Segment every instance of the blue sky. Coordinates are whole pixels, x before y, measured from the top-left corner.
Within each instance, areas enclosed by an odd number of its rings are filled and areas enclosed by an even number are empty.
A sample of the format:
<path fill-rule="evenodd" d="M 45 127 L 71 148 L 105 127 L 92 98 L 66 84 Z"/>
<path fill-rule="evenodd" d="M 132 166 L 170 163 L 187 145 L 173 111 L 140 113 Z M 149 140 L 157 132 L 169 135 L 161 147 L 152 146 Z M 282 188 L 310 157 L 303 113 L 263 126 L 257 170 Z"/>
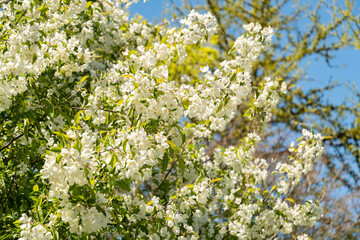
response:
<path fill-rule="evenodd" d="M 330 102 L 338 104 L 345 102 L 345 97 L 350 97 L 350 92 L 344 83 L 353 84 L 357 86 L 358 91 L 360 91 L 360 49 L 350 48 L 347 49 L 340 50 L 335 53 L 336 58 L 331 61 L 333 67 L 329 67 L 327 63 L 320 57 L 308 57 L 302 61 L 302 65 L 307 67 L 306 81 L 302 82 L 300 86 L 306 89 L 313 87 L 318 87 L 325 86 L 330 80 L 332 81 L 337 80 L 340 86 L 325 96 Z M 152 22 L 161 21 L 165 16 L 163 12 L 168 9 L 171 1 L 165 0 L 150 0 L 145 3 L 141 0 L 138 3 L 131 6 L 130 11 L 131 16 L 134 16 L 136 13 L 141 15 L 149 21 Z M 328 18 L 329 14 L 324 10 L 324 15 L 321 17 Z M 180 3 L 180 0 L 175 0 L 174 3 Z"/>

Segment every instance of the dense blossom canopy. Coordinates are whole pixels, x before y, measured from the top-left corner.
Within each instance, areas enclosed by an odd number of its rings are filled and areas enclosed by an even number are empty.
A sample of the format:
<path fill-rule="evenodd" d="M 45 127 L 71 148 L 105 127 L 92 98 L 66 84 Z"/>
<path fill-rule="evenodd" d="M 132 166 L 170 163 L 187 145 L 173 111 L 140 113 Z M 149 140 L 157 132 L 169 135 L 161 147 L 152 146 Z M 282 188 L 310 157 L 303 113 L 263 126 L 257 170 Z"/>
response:
<path fill-rule="evenodd" d="M 261 140 L 258 134 L 264 129 L 271 116 L 271 112 L 287 89 L 286 84 L 277 79 L 265 78 L 259 87 L 253 87 L 250 75 L 252 65 L 270 45 L 274 29 L 251 23 L 244 26 L 246 33 L 237 39 L 229 53 L 229 59 L 222 62 L 214 72 L 204 65 L 197 80 L 185 75 L 170 81 L 171 69 L 182 62 L 195 45 L 208 45 L 217 31 L 216 19 L 211 15 L 193 11 L 181 22 L 182 28 L 171 27 L 167 21 L 153 26 L 137 17 L 130 20 L 126 10 L 131 3 L 127 1 L 43 0 L 11 1 L 3 5 L 1 29 L 2 35 L 0 61 L 0 110 L 16 139 L 4 139 L 1 155 L 5 160 L 21 149 L 35 149 L 42 162 L 38 169 L 30 161 L 14 161 L 17 165 L 16 178 L 28 177 L 30 172 L 41 176 L 42 185 L 34 185 L 31 197 L 33 206 L 15 214 L 17 230 L 12 233 L 22 239 L 45 239 L 93 236 L 101 239 L 108 235 L 125 239 L 263 239 L 291 233 L 295 226 L 312 227 L 321 216 L 321 209 L 315 199 L 296 204 L 288 194 L 290 187 L 299 183 L 303 175 L 310 171 L 323 152 L 321 135 L 305 130 L 296 144 L 291 142 L 289 160 L 271 168 L 270 161 L 253 157 L 255 148 Z M 233 119 L 240 104 L 248 104 L 245 118 L 256 119 L 240 145 L 227 148 L 217 148 L 214 156 L 208 156 L 206 144 Z M 11 112 L 15 108 L 20 114 L 31 112 L 12 125 Z M 275 185 L 269 186 L 267 182 L 268 177 L 276 178 Z M 304 233 L 297 239 L 308 239 Z"/>

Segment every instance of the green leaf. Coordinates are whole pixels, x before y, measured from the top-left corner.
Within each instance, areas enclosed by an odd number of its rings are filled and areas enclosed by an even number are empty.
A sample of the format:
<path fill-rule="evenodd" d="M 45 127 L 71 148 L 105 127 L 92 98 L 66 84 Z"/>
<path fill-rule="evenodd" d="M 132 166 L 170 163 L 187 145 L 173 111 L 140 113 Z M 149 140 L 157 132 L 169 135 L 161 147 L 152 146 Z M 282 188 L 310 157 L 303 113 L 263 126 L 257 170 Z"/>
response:
<path fill-rule="evenodd" d="M 167 155 L 165 152 L 163 159 L 161 161 L 161 171 L 164 172 L 166 171 L 169 161 L 168 153 Z"/>
<path fill-rule="evenodd" d="M 216 113 L 220 112 L 223 107 L 223 102 L 221 102 L 218 107 L 216 111 Z"/>
<path fill-rule="evenodd" d="M 304 137 L 305 136 L 301 136 L 301 137 L 297 139 L 297 142 L 301 141 Z"/>
<path fill-rule="evenodd" d="M 111 158 L 110 165 L 113 170 L 115 167 L 115 165 L 117 161 L 117 157 L 114 153 Z"/>
<path fill-rule="evenodd" d="M 79 124 L 80 119 L 81 111 L 80 111 L 76 113 L 75 116 L 74 120 L 77 125 Z"/>
<path fill-rule="evenodd" d="M 295 204 L 295 201 L 294 200 L 290 198 L 286 198 L 286 200 L 291 202 Z"/>
<path fill-rule="evenodd" d="M 56 157 L 56 163 L 59 163 L 61 161 L 62 157 L 59 153 Z"/>
<path fill-rule="evenodd" d="M 224 100 L 224 105 L 225 107 L 228 103 L 230 99 L 229 95 L 228 97 L 227 95 Z"/>
<path fill-rule="evenodd" d="M 183 99 L 182 102 L 184 109 L 187 110 L 190 104 L 190 103 L 189 99 Z"/>
<path fill-rule="evenodd" d="M 89 182 L 91 186 L 95 186 L 95 181 L 94 177 L 90 179 L 89 178 Z"/>
<path fill-rule="evenodd" d="M 77 140 L 73 143 L 72 148 L 79 150 L 77 151 L 81 151 L 81 147 L 82 147 L 81 141 Z"/>
<path fill-rule="evenodd" d="M 51 230 L 54 240 L 58 240 L 59 238 L 59 234 L 55 227 L 53 225 Z"/>
<path fill-rule="evenodd" d="M 27 120 L 24 127 L 24 133 L 25 137 L 27 140 L 28 142 L 29 128 L 29 124 Z"/>
<path fill-rule="evenodd" d="M 83 198 L 85 197 L 81 195 L 77 195 L 75 196 L 71 196 L 69 200 L 71 203 L 86 202 L 85 198 Z"/>
<path fill-rule="evenodd" d="M 74 139 L 69 136 L 65 134 L 59 132 L 55 132 L 55 130 L 53 133 L 60 138 L 70 139 Z"/>
<path fill-rule="evenodd" d="M 86 7 L 86 9 L 90 7 L 92 3 L 92 1 L 88 1 L 90 2 L 87 2 Z"/>
<path fill-rule="evenodd" d="M 39 191 L 39 188 L 37 184 L 33 186 L 33 191 Z"/>
<path fill-rule="evenodd" d="M 186 134 L 182 128 L 180 126 L 176 125 L 176 127 L 178 130 L 181 136 L 182 142 L 182 144 L 184 144 L 186 140 Z"/>
<path fill-rule="evenodd" d="M 178 148 L 175 143 L 174 143 L 170 140 L 166 140 L 166 141 L 175 152 L 178 152 Z"/>
<path fill-rule="evenodd" d="M 61 152 L 62 148 L 63 147 L 54 147 L 49 150 L 53 152 L 59 152 L 57 153 Z"/>
<path fill-rule="evenodd" d="M 120 75 L 120 77 L 126 77 L 130 78 L 135 79 L 134 76 L 127 74 L 122 74 L 124 75 Z"/>
<path fill-rule="evenodd" d="M 232 47 L 228 52 L 229 56 L 230 55 L 234 52 L 235 48 L 236 47 Z"/>
<path fill-rule="evenodd" d="M 209 182 L 212 183 L 219 181 L 224 179 L 222 178 L 217 178 L 212 180 Z"/>
<path fill-rule="evenodd" d="M 35 54 L 33 55 L 32 64 L 36 62 L 37 58 L 37 54 Z"/>
<path fill-rule="evenodd" d="M 124 179 L 119 181 L 118 182 L 119 186 L 123 189 L 129 192 L 131 191 L 131 187 L 130 180 L 126 179 Z"/>
<path fill-rule="evenodd" d="M 17 220 L 12 223 L 15 225 L 20 225 L 21 224 L 20 220 Z"/>
<path fill-rule="evenodd" d="M 245 117 L 249 117 L 251 115 L 251 111 L 249 111 L 253 109 L 252 108 L 248 108 L 245 112 L 243 116 Z"/>
<path fill-rule="evenodd" d="M 195 46 L 197 48 L 199 48 L 201 46 L 201 42 L 199 41 L 198 40 Z"/>
<path fill-rule="evenodd" d="M 124 99 L 120 99 L 122 100 L 119 100 L 116 106 L 117 107 L 121 105 L 124 101 Z"/>
<path fill-rule="evenodd" d="M 181 172 L 182 172 L 182 175 L 184 175 L 185 169 L 185 163 L 184 159 L 182 159 L 179 155 L 177 158 Z"/>
<path fill-rule="evenodd" d="M 130 72 L 134 75 L 135 74 L 135 70 L 134 65 L 131 65 L 129 68 Z M 130 74 L 130 76 L 131 76 L 131 75 Z"/>
<path fill-rule="evenodd" d="M 233 82 L 236 78 L 236 73 L 235 73 L 231 76 L 230 81 L 231 82 Z"/>
<path fill-rule="evenodd" d="M 40 206 L 36 206 L 36 211 L 38 218 L 39 221 L 42 221 L 43 219 L 43 212 L 41 207 Z"/>
<path fill-rule="evenodd" d="M 80 83 L 84 82 L 89 76 L 85 76 L 81 78 Z"/>
<path fill-rule="evenodd" d="M 42 6 L 37 9 L 40 11 L 44 11 L 46 9 L 46 5 L 44 3 Z"/>
<path fill-rule="evenodd" d="M 39 33 L 45 37 L 47 37 L 47 35 L 44 31 L 40 29 L 40 30 L 37 31 L 41 32 Z"/>
<path fill-rule="evenodd" d="M 125 139 L 122 145 L 123 146 L 123 150 L 126 151 L 126 148 L 128 140 L 126 139 Z"/>
<path fill-rule="evenodd" d="M 48 113 L 49 110 L 52 111 L 50 113 L 54 113 L 54 107 L 52 103 L 47 99 L 43 98 L 45 99 L 42 99 L 41 101 L 45 106 L 47 109 L 45 110 L 48 110 L 46 113 Z M 48 116 L 49 115 L 51 114 L 48 114 Z"/>

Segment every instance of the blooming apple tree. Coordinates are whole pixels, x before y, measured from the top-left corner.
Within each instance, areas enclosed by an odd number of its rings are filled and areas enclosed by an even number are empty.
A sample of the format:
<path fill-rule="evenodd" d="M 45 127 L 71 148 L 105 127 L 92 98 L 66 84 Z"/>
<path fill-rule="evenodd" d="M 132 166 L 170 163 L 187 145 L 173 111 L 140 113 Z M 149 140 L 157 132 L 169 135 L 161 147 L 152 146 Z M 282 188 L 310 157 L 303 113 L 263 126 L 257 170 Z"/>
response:
<path fill-rule="evenodd" d="M 290 235 L 294 227 L 312 227 L 322 215 L 320 205 L 314 199 L 298 204 L 289 197 L 289 188 L 299 183 L 323 152 L 321 136 L 306 130 L 296 144 L 291 143 L 289 160 L 271 168 L 270 161 L 253 157 L 256 147 L 261 140 L 259 135 L 271 118 L 271 110 L 286 92 L 287 86 L 276 79 L 265 78 L 259 87 L 254 87 L 250 75 L 252 64 L 270 46 L 273 28 L 252 24 L 244 26 L 246 33 L 235 41 L 227 59 L 213 70 L 203 66 L 197 80 L 184 75 L 172 81 L 170 69 L 182 62 L 194 46 L 209 45 L 209 41 L 217 32 L 216 20 L 213 16 L 192 11 L 181 23 L 181 28 L 173 27 L 166 21 L 156 26 L 137 18 L 129 19 L 127 9 L 131 1 L 44 0 L 12 0 L 1 4 L 0 81 L 0 150 L 2 176 L 0 180 L 3 208 L 0 231 L 5 236 L 23 239 L 91 239 L 95 238 L 148 239 L 261 239 Z M 239 140 L 240 145 L 227 148 L 218 147 L 213 154 L 209 154 L 206 144 L 233 119 L 240 104 L 248 109 L 244 115 L 252 123 L 245 138 Z M 276 178 L 275 185 L 268 185 L 268 177 Z M 304 233 L 297 239 L 308 239 Z"/>

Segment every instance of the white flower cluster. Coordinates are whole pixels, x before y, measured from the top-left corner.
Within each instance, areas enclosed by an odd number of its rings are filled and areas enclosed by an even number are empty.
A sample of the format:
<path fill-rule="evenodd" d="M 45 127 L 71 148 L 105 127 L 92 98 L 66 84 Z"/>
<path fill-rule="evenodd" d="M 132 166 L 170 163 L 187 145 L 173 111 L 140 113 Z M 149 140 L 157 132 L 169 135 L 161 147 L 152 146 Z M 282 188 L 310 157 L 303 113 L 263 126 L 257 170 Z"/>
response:
<path fill-rule="evenodd" d="M 31 224 L 32 218 L 29 218 L 26 214 L 22 214 L 22 216 L 19 220 L 21 223 L 21 228 L 22 230 L 20 234 L 21 234 L 21 238 L 18 239 L 22 240 L 33 239 L 38 239 L 49 240 L 53 239 L 51 232 L 46 229 L 42 224 L 40 224 L 33 226 Z"/>
<path fill-rule="evenodd" d="M 61 212 L 62 220 L 69 224 L 71 232 L 79 234 L 86 232 L 90 233 L 92 232 L 96 232 L 103 228 L 107 226 L 107 224 L 111 222 L 110 219 L 110 214 L 107 212 L 104 213 L 100 211 L 94 206 L 87 208 L 81 204 L 76 205 L 68 203 L 64 207 Z M 103 198 L 103 196 L 97 196 L 97 200 L 100 204 L 106 204 L 108 201 L 100 202 L 98 200 Z"/>
<path fill-rule="evenodd" d="M 82 137 L 80 141 L 75 141 L 72 146 L 77 148 L 66 149 L 62 148 L 60 153 L 56 154 L 53 152 L 46 156 L 46 160 L 42 170 L 41 170 L 43 177 L 47 178 L 52 183 L 50 193 L 49 191 L 50 197 L 54 197 L 66 199 L 67 194 L 69 190 L 69 187 L 75 184 L 82 186 L 88 183 L 87 177 L 92 179 L 92 175 L 96 172 L 98 166 L 96 161 L 92 160 L 94 154 L 93 145 L 96 140 L 94 136 L 90 135 L 89 132 L 85 132 L 78 138 Z M 70 129 L 67 133 L 76 140 L 77 136 Z"/>
<path fill-rule="evenodd" d="M 297 184 L 302 176 L 312 169 L 312 164 L 322 153 L 321 137 L 306 131 L 297 149 L 289 148 L 294 154 L 290 163 L 281 163 L 277 168 L 279 180 L 278 185 L 268 187 L 266 183 L 269 169 L 268 161 L 254 157 L 256 145 L 261 140 L 257 133 L 271 119 L 271 109 L 280 101 L 280 92 L 286 93 L 286 86 L 268 77 L 255 88 L 251 78 L 251 66 L 270 45 L 273 29 L 255 24 L 243 26 L 248 32 L 236 40 L 227 60 L 221 62 L 218 68 L 201 67 L 199 79 L 184 81 L 185 77 L 177 79 L 172 76 L 172 69 L 183 62 L 192 47 L 207 43 L 216 32 L 216 19 L 208 13 L 202 14 L 193 11 L 183 20 L 181 29 L 169 28 L 165 23 L 153 26 L 140 19 L 128 19 L 124 8 L 129 6 L 129 1 L 100 1 L 68 0 L 59 1 L 26 1 L 13 7 L 6 3 L 2 15 L 10 19 L 16 18 L 16 11 L 25 11 L 24 19 L 20 19 L 17 25 L 3 25 L 8 29 L 7 42 L 1 44 L 0 62 L 2 66 L 0 84 L 0 112 L 8 109 L 14 96 L 30 92 L 26 99 L 33 100 L 32 89 L 43 91 L 46 98 L 58 100 L 64 92 L 70 97 L 54 108 L 40 125 L 49 130 L 38 131 L 47 142 L 49 148 L 44 155 L 45 163 L 40 171 L 44 181 L 49 187 L 47 196 L 50 216 L 42 220 L 25 216 L 20 219 L 23 239 L 49 238 L 49 228 L 81 236 L 104 236 L 108 234 L 125 239 L 222 239 L 230 235 L 243 239 L 265 239 L 281 234 L 290 234 L 295 226 L 314 226 L 322 211 L 315 202 L 296 204 L 284 198 L 290 185 Z M 203 142 L 210 141 L 216 132 L 224 130 L 242 103 L 247 106 L 249 119 L 257 118 L 259 124 L 240 141 L 241 145 L 224 149 L 219 147 L 211 157 Z M 56 116 L 53 112 L 66 109 L 74 116 Z"/>
<path fill-rule="evenodd" d="M 24 0 L 23 4 L 15 4 L 14 9 L 11 8 L 11 4 L 5 4 L 2 11 L 0 12 L 1 18 L 15 19 L 17 11 L 23 10 L 24 17 L 16 24 L 8 24 L 4 26 L 3 31 L 4 37 L 8 39 L 0 43 L 2 51 L 0 55 L 0 72 L 1 76 L 0 81 L 0 111 L 4 111 L 11 106 L 11 97 L 28 90 L 28 81 L 32 78 L 37 78 L 49 68 L 54 67 L 59 75 L 71 76 L 73 72 L 82 71 L 86 68 L 92 56 L 90 50 L 85 47 L 87 39 L 83 37 L 81 29 L 77 25 L 83 24 L 79 18 L 79 14 L 85 10 L 86 4 L 86 0 L 78 1 L 71 1 L 64 12 L 64 2 L 52 1 L 44 1 L 43 5 L 37 5 Z M 66 37 L 69 30 L 78 32 L 70 38 Z M 61 61 L 61 67 L 57 66 Z"/>
<path fill-rule="evenodd" d="M 302 130 L 303 136 L 298 139 L 298 148 L 295 148 L 295 143 L 293 142 L 291 143 L 291 147 L 289 148 L 289 152 L 294 152 L 295 156 L 290 158 L 291 163 L 278 163 L 275 169 L 281 173 L 285 173 L 287 176 L 282 177 L 279 185 L 278 191 L 281 193 L 287 194 L 287 193 L 291 184 L 298 184 L 303 176 L 313 169 L 313 163 L 319 159 L 323 153 L 324 149 L 322 145 L 322 141 L 323 137 L 319 134 L 315 134 L 305 129 Z"/>
<path fill-rule="evenodd" d="M 188 28 L 183 28 L 181 32 L 180 31 L 179 41 L 183 41 L 187 45 L 191 44 L 195 44 L 200 41 L 203 43 L 212 37 L 217 31 L 217 23 L 216 18 L 209 13 L 203 15 L 198 13 L 194 10 L 192 10 L 187 18 L 180 20 L 180 24 L 181 23 L 188 26 Z"/>

